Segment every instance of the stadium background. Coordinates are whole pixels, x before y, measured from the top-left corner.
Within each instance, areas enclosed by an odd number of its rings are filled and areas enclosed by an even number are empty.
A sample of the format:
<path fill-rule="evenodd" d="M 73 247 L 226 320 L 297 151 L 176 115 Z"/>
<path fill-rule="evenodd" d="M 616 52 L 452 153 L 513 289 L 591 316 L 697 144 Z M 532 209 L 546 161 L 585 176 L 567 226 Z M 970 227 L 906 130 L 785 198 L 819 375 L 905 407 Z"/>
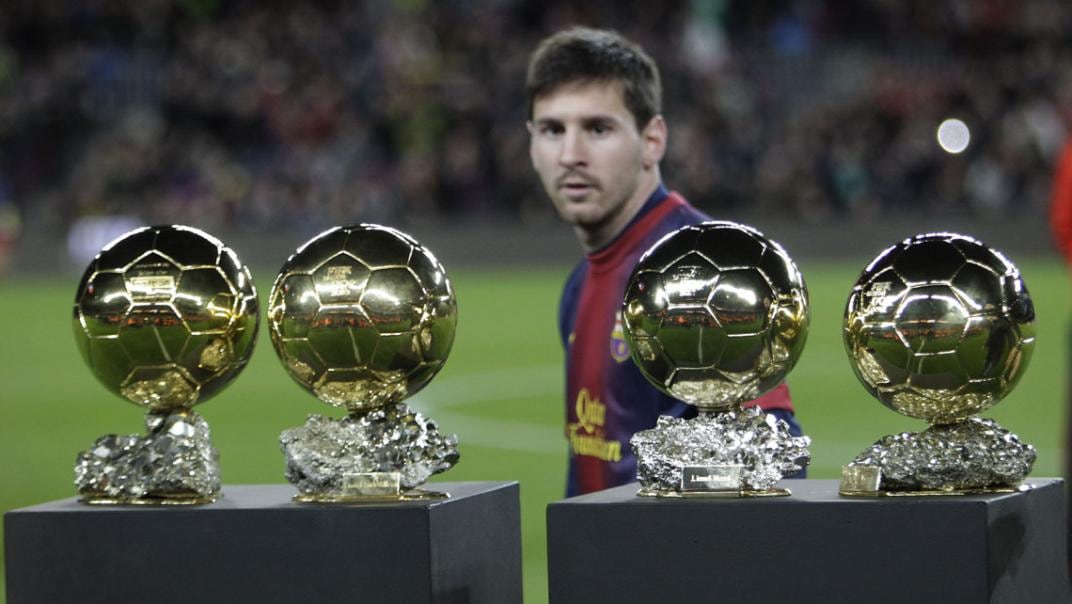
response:
<path fill-rule="evenodd" d="M 554 315 L 559 288 L 580 251 L 568 228 L 558 223 L 528 165 L 522 80 L 527 53 L 541 36 L 574 22 L 616 28 L 647 47 L 662 67 L 671 137 L 665 172 L 668 183 L 714 216 L 748 222 L 785 245 L 808 279 L 814 315 L 808 346 L 790 381 L 804 428 L 814 439 L 811 477 L 834 478 L 841 464 L 882 435 L 923 426 L 880 407 L 854 380 L 840 343 L 840 317 L 849 289 L 863 265 L 886 245 L 921 231 L 955 230 L 978 236 L 1016 260 L 1037 303 L 1040 336 L 1031 366 L 1018 389 L 989 414 L 1039 448 L 1036 477 L 1063 473 L 1068 274 L 1050 245 L 1046 214 L 1053 163 L 1072 123 L 1072 7 L 1058 0 L 949 2 L 628 2 L 392 1 L 299 3 L 203 0 L 127 2 L 40 0 L 8 2 L 0 10 L 0 267 L 0 457 L 5 471 L 0 506 L 4 510 L 72 495 L 73 456 L 103 433 L 140 433 L 142 413 L 98 387 L 76 353 L 69 326 L 70 305 L 86 253 L 113 230 L 132 223 L 190 223 L 222 237 L 251 265 L 263 299 L 286 255 L 327 225 L 375 220 L 410 232 L 440 255 L 457 287 L 460 316 L 455 348 L 442 374 L 417 397 L 416 405 L 461 439 L 463 460 L 441 480 L 520 480 L 522 488 L 526 602 L 545 600 L 544 507 L 563 493 L 562 378 Z M 311 412 L 331 412 L 288 381 L 263 334 L 251 364 L 232 386 L 200 409 L 212 426 L 226 484 L 284 482 L 276 435 Z M 937 124 L 949 116 L 968 124 L 973 139 L 963 154 L 948 154 L 934 141 Z"/>

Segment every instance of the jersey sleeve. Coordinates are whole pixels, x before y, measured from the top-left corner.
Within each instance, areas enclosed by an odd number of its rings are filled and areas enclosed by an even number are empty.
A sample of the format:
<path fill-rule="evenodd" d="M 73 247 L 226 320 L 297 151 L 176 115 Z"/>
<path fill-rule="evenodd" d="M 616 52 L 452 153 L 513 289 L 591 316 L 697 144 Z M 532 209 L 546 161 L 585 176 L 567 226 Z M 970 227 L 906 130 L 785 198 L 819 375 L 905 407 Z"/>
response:
<path fill-rule="evenodd" d="M 1065 145 L 1056 165 L 1052 187 L 1050 207 L 1050 224 L 1056 246 L 1068 263 L 1072 263 L 1072 140 Z"/>

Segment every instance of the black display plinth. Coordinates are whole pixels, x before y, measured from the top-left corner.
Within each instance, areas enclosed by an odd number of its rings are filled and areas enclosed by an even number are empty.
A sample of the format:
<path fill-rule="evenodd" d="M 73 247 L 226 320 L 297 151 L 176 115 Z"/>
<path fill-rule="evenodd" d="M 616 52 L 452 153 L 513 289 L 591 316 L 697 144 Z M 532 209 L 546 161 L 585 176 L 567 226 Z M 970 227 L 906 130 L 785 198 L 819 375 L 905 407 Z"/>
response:
<path fill-rule="evenodd" d="M 451 493 L 451 499 L 355 505 L 298 504 L 290 501 L 296 490 L 288 485 L 224 486 L 224 497 L 216 503 L 194 507 L 86 506 L 72 498 L 8 512 L 4 516 L 8 604 L 39 602 L 407 602 L 518 602 L 522 600 L 519 489 L 517 483 L 432 483 L 428 488 Z"/>
<path fill-rule="evenodd" d="M 1068 603 L 1065 495 L 1061 479 L 1029 480 L 1034 489 L 1021 493 L 977 496 L 858 498 L 839 497 L 834 480 L 789 480 L 778 485 L 792 489 L 792 497 L 735 499 L 660 499 L 636 497 L 636 483 L 551 504 L 547 512 L 550 601 L 554 604 L 602 602 L 897 602 L 953 602 Z"/>

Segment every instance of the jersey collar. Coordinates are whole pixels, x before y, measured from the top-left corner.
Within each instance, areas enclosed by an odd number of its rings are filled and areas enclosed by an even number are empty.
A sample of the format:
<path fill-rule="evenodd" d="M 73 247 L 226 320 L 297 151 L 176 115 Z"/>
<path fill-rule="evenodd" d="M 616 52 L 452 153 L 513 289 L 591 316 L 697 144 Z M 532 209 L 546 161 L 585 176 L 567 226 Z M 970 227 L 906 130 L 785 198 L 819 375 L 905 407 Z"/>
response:
<path fill-rule="evenodd" d="M 652 228 L 651 222 L 657 222 L 670 208 L 663 210 L 659 209 L 669 199 L 673 198 L 661 182 L 656 189 L 645 202 L 641 208 L 622 231 L 615 236 L 608 244 L 585 255 L 594 270 L 613 267 L 638 244 L 644 239 L 644 235 Z"/>
<path fill-rule="evenodd" d="M 599 255 L 606 250 L 613 248 L 634 225 L 646 215 L 650 213 L 669 193 L 664 184 L 660 182 L 657 187 L 648 198 L 640 209 L 632 218 L 628 224 L 609 242 L 600 248 L 588 253 L 589 258 Z"/>

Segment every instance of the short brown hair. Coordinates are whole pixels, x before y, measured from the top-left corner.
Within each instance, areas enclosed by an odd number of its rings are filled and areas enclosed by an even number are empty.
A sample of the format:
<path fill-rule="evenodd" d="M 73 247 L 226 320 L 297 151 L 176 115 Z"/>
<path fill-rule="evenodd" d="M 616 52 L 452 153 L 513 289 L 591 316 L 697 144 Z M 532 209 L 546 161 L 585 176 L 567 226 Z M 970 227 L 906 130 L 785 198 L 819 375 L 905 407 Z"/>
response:
<path fill-rule="evenodd" d="M 639 46 L 613 31 L 577 27 L 554 34 L 543 40 L 531 55 L 527 71 L 526 88 L 528 103 L 528 116 L 531 120 L 535 99 L 565 84 L 590 81 L 622 82 L 623 86 L 624 103 L 635 119 L 638 129 L 642 129 L 655 115 L 661 113 L 662 95 L 660 76 L 655 62 Z"/>

